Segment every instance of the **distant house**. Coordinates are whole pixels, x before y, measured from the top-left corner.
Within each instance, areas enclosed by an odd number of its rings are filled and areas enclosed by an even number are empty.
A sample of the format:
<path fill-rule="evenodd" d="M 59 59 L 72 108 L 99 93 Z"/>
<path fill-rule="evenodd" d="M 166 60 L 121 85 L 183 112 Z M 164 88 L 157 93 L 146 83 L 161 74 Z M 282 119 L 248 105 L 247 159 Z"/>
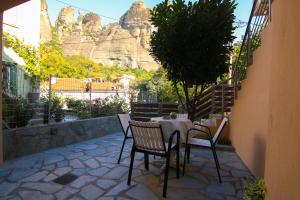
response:
<path fill-rule="evenodd" d="M 51 89 L 55 95 L 60 97 L 63 99 L 70 98 L 82 100 L 87 100 L 92 99 L 92 100 L 100 98 L 103 99 L 109 96 L 117 95 L 123 98 L 129 102 L 129 82 L 124 85 L 122 79 L 115 80 L 112 82 L 107 81 L 103 78 L 80 79 L 72 78 L 55 78 L 51 83 Z M 49 92 L 49 81 L 46 81 L 41 84 L 40 90 L 42 95 L 47 96 Z"/>

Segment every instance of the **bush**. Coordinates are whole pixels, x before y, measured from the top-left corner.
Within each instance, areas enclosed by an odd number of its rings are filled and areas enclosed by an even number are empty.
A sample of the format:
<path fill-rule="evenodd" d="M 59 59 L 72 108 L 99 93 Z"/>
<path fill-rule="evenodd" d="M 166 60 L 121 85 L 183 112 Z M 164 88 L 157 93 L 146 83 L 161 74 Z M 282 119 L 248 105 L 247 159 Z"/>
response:
<path fill-rule="evenodd" d="M 70 98 L 67 98 L 65 101 L 69 111 L 70 111 L 75 114 L 78 118 L 83 119 L 90 118 L 90 110 L 89 101 L 83 100 L 78 100 Z"/>
<path fill-rule="evenodd" d="M 92 117 L 96 117 L 107 116 L 121 113 L 125 113 L 129 111 L 128 106 L 125 101 L 125 100 L 116 95 L 115 96 L 111 96 L 107 97 L 104 99 L 96 99 L 93 101 L 92 108 Z"/>
<path fill-rule="evenodd" d="M 34 116 L 35 112 L 32 107 L 27 100 L 19 96 L 15 97 L 10 97 L 6 95 L 3 94 L 3 100 L 2 104 L 3 112 L 3 121 L 11 128 L 23 127 L 27 125 L 28 121 Z"/>
<path fill-rule="evenodd" d="M 53 119 L 56 121 L 54 122 L 59 122 L 63 120 L 64 116 L 64 113 L 62 107 L 62 103 L 58 96 L 53 96 L 51 102 L 51 119 Z M 49 100 L 47 98 L 43 98 L 42 101 L 44 105 L 44 123 L 48 123 L 48 110 Z"/>
<path fill-rule="evenodd" d="M 69 98 L 66 101 L 67 106 L 70 112 L 75 113 L 80 119 L 93 118 L 97 117 L 114 115 L 115 114 L 128 112 L 128 106 L 124 100 L 118 96 L 116 94 L 115 96 L 111 96 L 104 98 L 106 99 L 97 98 L 99 99 L 94 99 L 92 102 L 91 109 L 90 106 L 90 102 L 87 100 L 77 100 Z"/>
<path fill-rule="evenodd" d="M 245 181 L 248 186 L 244 188 L 243 193 L 243 199 L 246 200 L 264 200 L 266 193 L 266 189 L 265 182 L 263 178 L 257 178 L 253 181 L 248 177 L 244 179 L 246 180 Z M 250 181 L 250 185 L 249 183 Z"/>

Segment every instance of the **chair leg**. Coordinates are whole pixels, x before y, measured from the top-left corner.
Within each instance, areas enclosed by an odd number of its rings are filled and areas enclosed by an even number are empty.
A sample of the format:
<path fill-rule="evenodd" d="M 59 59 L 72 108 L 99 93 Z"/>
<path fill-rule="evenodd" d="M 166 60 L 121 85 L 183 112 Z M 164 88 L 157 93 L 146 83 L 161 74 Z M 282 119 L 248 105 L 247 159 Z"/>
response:
<path fill-rule="evenodd" d="M 221 169 L 218 157 L 216 149 L 213 147 L 213 151 L 215 159 L 216 159 L 218 168 Z"/>
<path fill-rule="evenodd" d="M 219 180 L 219 183 L 222 183 L 220 174 L 218 165 L 218 161 L 216 155 L 215 149 L 213 147 L 212 150 L 214 158 L 217 171 Z"/>
<path fill-rule="evenodd" d="M 127 138 L 125 137 L 124 136 L 123 144 L 122 145 L 120 154 L 118 160 L 118 165 L 120 162 L 122 154 L 125 144 Z"/>
<path fill-rule="evenodd" d="M 179 161 L 180 158 L 180 150 L 179 145 L 177 145 L 176 150 L 176 178 L 178 179 L 180 175 L 179 176 L 180 172 L 180 168 L 179 166 L 180 160 Z"/>
<path fill-rule="evenodd" d="M 189 145 L 185 144 L 185 150 L 184 159 L 183 168 L 183 172 L 182 173 L 184 177 L 185 172 L 185 168 L 186 162 L 187 152 L 188 146 Z"/>
<path fill-rule="evenodd" d="M 133 147 L 131 154 L 130 168 L 129 169 L 128 178 L 127 185 L 130 185 L 131 181 L 132 172 L 133 168 L 134 159 L 135 155 L 135 150 Z"/>
<path fill-rule="evenodd" d="M 187 160 L 189 164 L 190 162 L 190 155 L 191 147 L 189 145 L 188 147 L 187 151 L 188 149 L 187 154 Z"/>
<path fill-rule="evenodd" d="M 148 153 L 144 153 L 144 162 L 145 168 L 148 172 L 149 168 L 149 157 Z"/>
<path fill-rule="evenodd" d="M 170 152 L 169 152 L 166 157 L 166 166 L 164 180 L 163 193 L 163 197 L 166 197 L 167 192 L 168 178 L 169 168 L 170 156 Z"/>

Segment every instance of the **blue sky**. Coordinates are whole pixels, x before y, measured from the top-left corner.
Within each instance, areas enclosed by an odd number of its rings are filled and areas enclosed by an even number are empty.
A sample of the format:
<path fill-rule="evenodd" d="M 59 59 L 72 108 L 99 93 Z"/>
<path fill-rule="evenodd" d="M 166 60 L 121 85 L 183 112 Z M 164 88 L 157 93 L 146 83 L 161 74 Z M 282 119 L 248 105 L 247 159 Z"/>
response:
<path fill-rule="evenodd" d="M 73 5 L 82 9 L 81 11 L 84 14 L 90 11 L 94 12 L 100 15 L 102 15 L 101 19 L 103 25 L 113 22 L 117 22 L 122 15 L 129 9 L 131 5 L 136 0 L 47 0 L 48 6 L 48 11 L 49 15 L 52 25 L 54 25 L 57 18 L 59 12 L 62 8 L 68 6 L 62 2 Z M 237 19 L 247 22 L 251 10 L 252 0 L 236 0 L 237 4 L 238 4 L 235 13 Z M 144 0 L 145 4 L 150 8 L 154 7 L 154 6 L 163 0 Z M 245 27 L 237 29 L 235 35 L 239 41 L 245 30 Z M 76 15 L 79 9 L 75 8 Z M 103 17 L 105 16 L 110 17 L 110 18 Z"/>

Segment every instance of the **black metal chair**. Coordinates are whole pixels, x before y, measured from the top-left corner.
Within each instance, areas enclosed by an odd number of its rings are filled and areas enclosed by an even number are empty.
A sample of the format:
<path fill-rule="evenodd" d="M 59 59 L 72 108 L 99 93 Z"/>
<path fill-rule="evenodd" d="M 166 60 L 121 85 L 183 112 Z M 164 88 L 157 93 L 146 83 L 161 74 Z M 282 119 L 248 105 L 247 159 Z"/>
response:
<path fill-rule="evenodd" d="M 209 128 L 209 127 L 200 124 L 196 124 L 195 127 L 199 126 L 204 128 L 205 130 L 197 128 L 192 128 L 188 130 L 185 143 L 185 151 L 183 169 L 183 176 L 185 172 L 185 167 L 186 161 L 187 159 L 189 163 L 190 157 L 190 149 L 192 146 L 196 146 L 200 147 L 209 148 L 211 149 L 214 157 L 215 162 L 219 180 L 220 184 L 222 182 L 219 170 L 221 168 L 220 167 L 217 155 L 215 148 L 215 146 L 225 126 L 228 122 L 228 118 L 224 117 L 218 129 L 213 137 Z M 194 134 L 198 132 L 199 133 L 203 133 L 207 134 L 208 138 L 209 139 L 202 139 L 191 137 L 189 139 L 189 135 L 192 133 Z"/>
<path fill-rule="evenodd" d="M 121 124 L 124 135 L 124 138 L 121 149 L 118 160 L 118 163 L 119 165 L 122 155 L 126 140 L 128 139 L 132 139 L 132 136 L 131 131 L 129 127 L 129 123 L 128 123 L 131 119 L 129 114 L 119 114 L 117 115 L 120 123 Z"/>
<path fill-rule="evenodd" d="M 163 193 L 163 197 L 166 197 L 167 191 L 168 177 L 170 160 L 170 156 L 171 150 L 176 150 L 176 177 L 179 178 L 179 153 L 180 135 L 178 130 L 174 131 L 170 137 L 168 143 L 165 143 L 161 126 L 159 123 L 152 122 L 148 122 L 130 121 L 129 123 L 133 138 L 134 142 L 132 148 L 131 155 L 131 159 L 127 183 L 129 186 L 131 182 L 131 178 L 133 167 L 135 152 L 140 152 L 145 154 L 145 159 L 147 155 L 147 160 L 145 163 L 147 169 L 149 166 L 148 159 L 148 155 L 155 155 L 163 157 L 166 157 L 166 166 L 164 180 Z M 173 139 L 176 134 L 176 143 L 173 143 Z"/>

